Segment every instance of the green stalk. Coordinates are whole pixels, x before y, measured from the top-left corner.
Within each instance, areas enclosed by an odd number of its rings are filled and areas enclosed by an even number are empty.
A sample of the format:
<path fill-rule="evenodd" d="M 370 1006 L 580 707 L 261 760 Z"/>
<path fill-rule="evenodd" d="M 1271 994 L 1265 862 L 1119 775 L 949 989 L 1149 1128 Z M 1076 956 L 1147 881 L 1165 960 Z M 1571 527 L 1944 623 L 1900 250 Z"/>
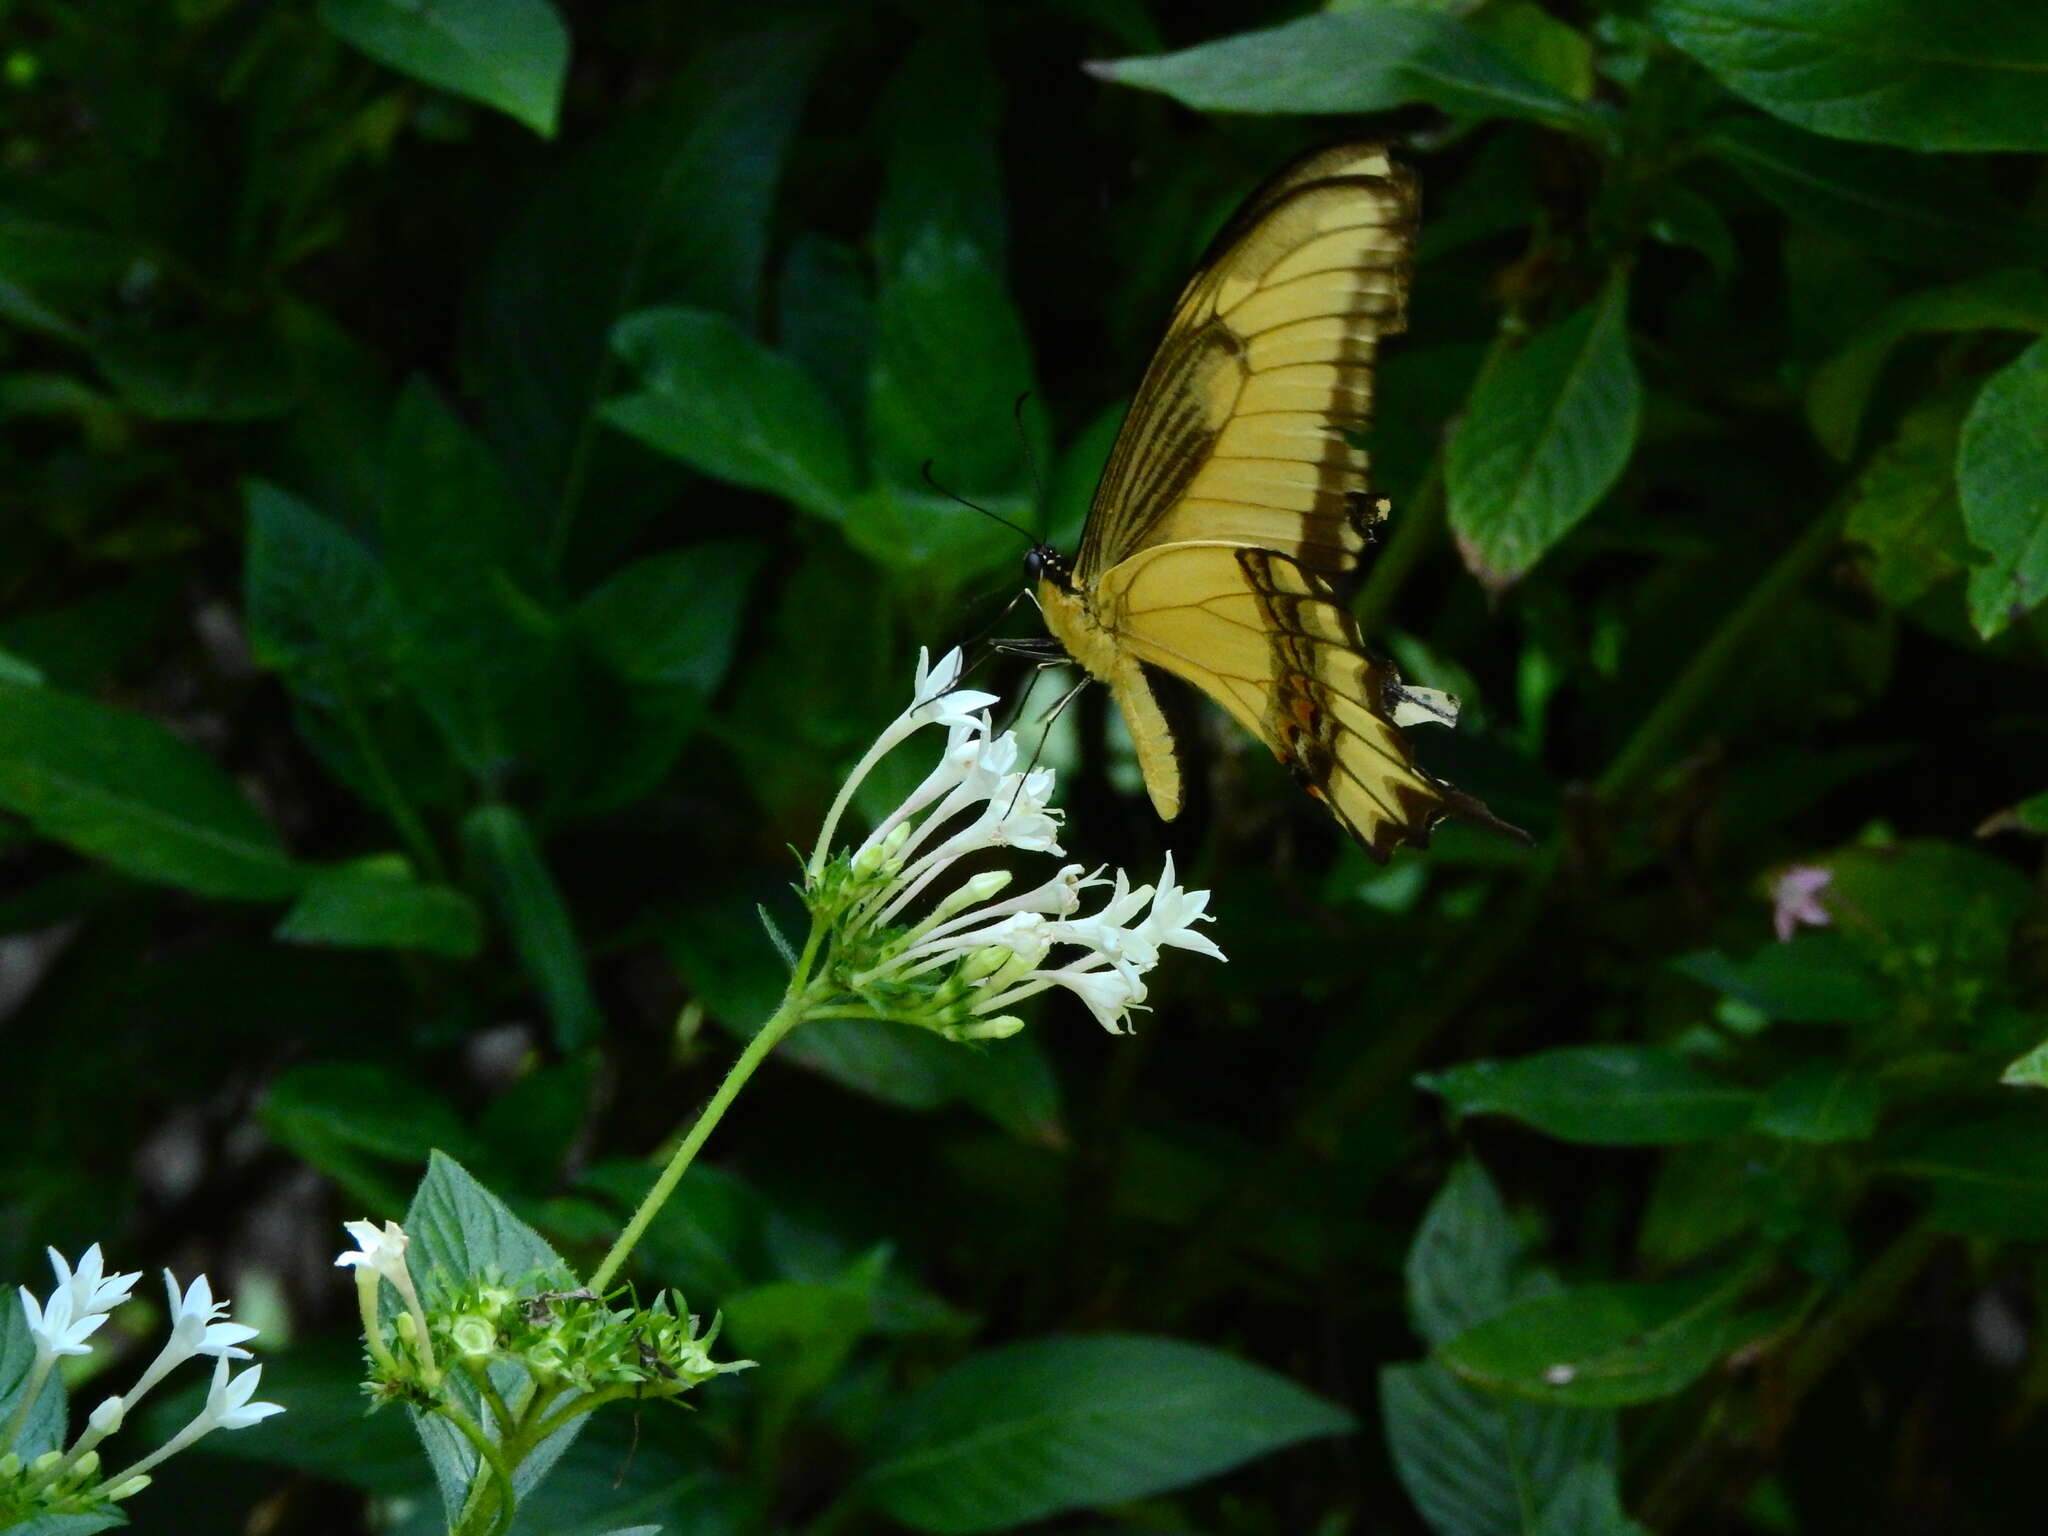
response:
<path fill-rule="evenodd" d="M 758 1033 L 748 1043 L 597 1270 L 586 1283 L 594 1293 L 603 1294 L 747 1081 L 786 1035 L 807 1016 L 807 1007 L 812 1003 L 811 976 L 826 931 L 823 923 L 814 917 L 809 937 L 780 1004 Z"/>

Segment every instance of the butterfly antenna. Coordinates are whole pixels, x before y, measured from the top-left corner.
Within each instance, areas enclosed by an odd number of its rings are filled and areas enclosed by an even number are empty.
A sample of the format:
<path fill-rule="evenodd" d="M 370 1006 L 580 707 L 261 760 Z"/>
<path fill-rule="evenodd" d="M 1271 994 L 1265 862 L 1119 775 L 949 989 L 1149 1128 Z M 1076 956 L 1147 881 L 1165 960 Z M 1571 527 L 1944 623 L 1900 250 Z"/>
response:
<path fill-rule="evenodd" d="M 1035 546 L 1038 542 L 1038 536 L 1014 521 L 969 500 L 940 483 L 932 473 L 933 460 L 927 459 L 921 467 L 922 478 L 937 492 L 962 506 L 979 513 L 1013 530 Z"/>
<path fill-rule="evenodd" d="M 1006 814 L 1013 811 L 1025 782 L 1042 758 L 1053 726 L 1066 709 L 1092 680 L 1084 673 L 1080 680 L 1068 690 L 1040 717 L 1042 726 L 1032 757 L 1021 775 Z M 1048 667 L 1062 664 L 1062 662 L 1044 662 L 1038 667 L 1041 673 Z M 1020 698 L 1017 708 L 1021 709 L 1026 700 Z"/>
<path fill-rule="evenodd" d="M 1041 525 L 1046 522 L 1048 511 L 1044 486 L 1036 456 L 1023 420 L 1024 407 L 1031 397 L 1032 391 L 1026 390 L 1018 395 L 1013 405 L 1013 418 L 1019 442 L 1033 481 L 1036 505 L 1039 511 Z"/>

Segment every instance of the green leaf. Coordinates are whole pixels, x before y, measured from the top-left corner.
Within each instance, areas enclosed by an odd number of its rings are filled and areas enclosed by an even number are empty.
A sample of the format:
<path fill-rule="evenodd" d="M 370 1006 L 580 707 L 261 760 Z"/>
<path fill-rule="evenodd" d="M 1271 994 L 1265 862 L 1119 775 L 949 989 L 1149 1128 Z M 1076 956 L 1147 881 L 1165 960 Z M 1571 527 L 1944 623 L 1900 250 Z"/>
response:
<path fill-rule="evenodd" d="M 398 617 L 390 584 L 377 560 L 353 532 L 279 488 L 253 479 L 244 486 L 248 518 L 248 539 L 244 579 L 246 615 L 252 651 L 259 663 L 278 672 L 307 674 L 327 684 L 340 681 L 336 674 L 363 665 L 366 656 L 390 650 Z"/>
<path fill-rule="evenodd" d="M 1124 1502 L 1188 1485 L 1300 1440 L 1350 1431 L 1349 1415 L 1278 1376 L 1220 1352 L 1168 1339 L 1104 1335 L 1031 1341 L 972 1357 L 901 1403 L 886 1419 L 872 1446 L 873 1463 L 861 1486 L 868 1498 L 892 1518 L 919 1531 L 950 1534 L 993 1531 L 1075 1509 Z"/>
<path fill-rule="evenodd" d="M 1838 459 L 1852 456 L 1861 419 L 1886 363 L 1899 343 L 1915 333 L 1934 331 L 2016 330 L 2048 334 L 2048 275 L 2033 269 L 2019 268 L 1996 271 L 1959 283 L 1912 293 L 1881 310 L 1842 351 L 1814 372 L 1807 385 L 1807 412 L 1817 437 Z"/>
<path fill-rule="evenodd" d="M 381 855 L 315 872 L 276 931 L 277 937 L 290 942 L 347 947 L 419 950 L 460 959 L 474 956 L 482 940 L 482 918 L 471 899 L 457 890 L 417 880 L 405 860 L 397 855 Z"/>
<path fill-rule="evenodd" d="M 1921 150 L 2048 150 L 2048 116 L 2041 111 L 2040 77 L 2048 68 L 2048 12 L 2024 3 L 1973 9 L 1965 18 L 1916 0 L 1653 0 L 1648 14 L 1665 36 L 1712 72 L 1730 90 L 1779 117 L 1826 135 Z"/>
<path fill-rule="evenodd" d="M 574 1288 L 575 1275 L 543 1239 L 447 1154 L 437 1150 L 401 1224 L 411 1239 L 408 1264 L 428 1308 L 475 1280 L 494 1273 L 505 1283 L 548 1289 Z M 444 1418 L 412 1411 L 412 1419 L 431 1460 L 451 1525 L 455 1523 L 481 1462 L 474 1449 Z M 535 1449 L 514 1473 L 514 1489 L 523 1496 L 542 1479 L 589 1420 L 581 1414 Z M 449 1377 L 449 1390 L 458 1394 L 478 1423 L 491 1423 L 480 1394 L 459 1373 Z M 501 1392 L 514 1390 L 527 1378 L 520 1367 L 501 1361 L 492 1374 Z"/>
<path fill-rule="evenodd" d="M 648 472 L 663 462 L 599 426 L 595 409 L 615 393 L 610 334 L 625 315 L 662 304 L 688 304 L 749 319 L 755 312 L 773 195 L 790 135 L 832 25 L 828 18 L 759 24 L 737 10 L 732 24 L 747 27 L 696 49 L 691 62 L 649 105 L 622 117 L 541 183 L 477 286 L 463 352 L 463 373 L 482 406 L 489 435 L 544 518 L 545 548 L 564 551 L 585 505 L 605 512 L 613 538 L 672 496 L 675 483 Z"/>
<path fill-rule="evenodd" d="M 36 1362 L 37 1346 L 28 1329 L 26 1317 L 17 1299 L 15 1303 L 0 1310 L 0 1413 L 8 1424 L 19 1410 Z M 36 1401 L 10 1448 L 30 1462 L 63 1444 L 67 1428 L 67 1397 L 60 1372 L 52 1371 L 42 1380 Z M 38 1300 L 48 1299 L 46 1291 Z"/>
<path fill-rule="evenodd" d="M 569 34 L 550 0 L 321 0 L 320 18 L 337 35 L 372 58 L 422 82 L 503 111 L 545 137 L 553 137 L 569 59 Z"/>
<path fill-rule="evenodd" d="M 1431 1345 L 1442 1343 L 1505 1309 L 1515 1297 L 1515 1272 L 1523 1246 L 1493 1182 L 1476 1161 L 1468 1158 L 1457 1165 L 1427 1209 L 1407 1255 L 1405 1271 L 1410 1318 L 1418 1334 Z"/>
<path fill-rule="evenodd" d="M 406 1204 L 403 1184 L 395 1182 L 396 1166 L 408 1170 L 426 1162 L 437 1147 L 467 1156 L 470 1136 L 448 1104 L 413 1080 L 385 1066 L 366 1063 L 315 1063 L 289 1069 L 274 1081 L 258 1107 L 258 1120 L 277 1142 L 332 1178 L 377 1216 L 388 1217 Z"/>
<path fill-rule="evenodd" d="M 1653 1401 L 1676 1393 L 1761 1329 L 1761 1320 L 1734 1311 L 1742 1285 L 1727 1272 L 1675 1281 L 1593 1284 L 1524 1302 L 1438 1348 L 1435 1356 L 1465 1379 L 1480 1386 L 1547 1403 L 1585 1408 L 1620 1407 Z"/>
<path fill-rule="evenodd" d="M 722 314 L 701 310 L 667 308 L 630 315 L 612 333 L 613 350 L 641 382 L 641 392 L 610 400 L 601 411 L 606 421 L 706 474 L 783 498 L 827 520 L 839 520 L 857 487 L 855 451 L 845 426 L 820 388 L 796 364 L 766 347 Z"/>
<path fill-rule="evenodd" d="M 263 900 L 288 896 L 302 885 L 306 872 L 291 862 L 268 825 L 224 773 L 202 754 L 147 717 L 121 712 L 54 690 L 0 679 L 0 805 L 27 818 L 43 835 L 58 839 L 129 874 L 221 898 Z"/>
<path fill-rule="evenodd" d="M 911 239 L 897 268 L 885 276 L 877 307 L 877 338 L 868 409 L 876 487 L 849 510 L 845 531 L 853 545 L 889 568 L 933 574 L 955 586 L 1018 556 L 1018 535 L 929 489 L 921 472 L 928 461 L 943 485 L 1017 521 L 1029 520 L 1030 471 L 1013 420 L 1013 402 L 1033 385 L 1032 357 L 1021 319 L 1000 277 L 975 244 L 935 222 Z M 1027 430 L 1041 436 L 1035 415 L 1026 411 Z"/>
<path fill-rule="evenodd" d="M 7 1527 L 11 1536 L 94 1536 L 94 1533 L 126 1526 L 129 1522 L 118 1509 L 107 1508 L 88 1513 L 36 1515 Z"/>
<path fill-rule="evenodd" d="M 854 1348 L 872 1329 L 871 1279 L 865 1285 L 857 1274 L 832 1283 L 778 1281 L 724 1297 L 719 1304 L 733 1345 L 747 1357 L 756 1360 L 765 1374 L 761 1389 L 786 1409 L 816 1395 L 838 1376 Z"/>
<path fill-rule="evenodd" d="M 1744 1127 L 1754 1109 L 1755 1096 L 1666 1049 L 1616 1045 L 1562 1048 L 1510 1061 L 1477 1061 L 1419 1077 L 1418 1084 L 1443 1096 L 1461 1114 L 1497 1113 L 1511 1115 L 1563 1141 L 1593 1145 L 1669 1145 L 1724 1136 Z"/>
<path fill-rule="evenodd" d="M 1468 24 L 1492 43 L 1526 75 L 1571 100 L 1583 102 L 1591 98 L 1595 84 L 1594 52 L 1591 40 L 1577 28 L 1553 16 L 1534 0 L 1494 0 L 1473 13 Z"/>
<path fill-rule="evenodd" d="M 0 649 L 0 681 L 27 687 L 42 686 L 46 681 L 43 672 L 31 662 Z"/>
<path fill-rule="evenodd" d="M 1628 1517 L 1620 1501 L 1618 1479 L 1613 1466 L 1582 1461 L 1556 1480 L 1539 1485 L 1547 1493 L 1534 1536 L 1653 1536 L 1647 1528 Z"/>
<path fill-rule="evenodd" d="M 184 327 L 158 330 L 129 324 L 111 329 L 92 344 L 95 363 L 128 405 L 141 414 L 158 420 L 246 422 L 281 416 L 293 408 L 300 396 L 299 370 L 290 348 L 267 320 L 208 320 Z"/>
<path fill-rule="evenodd" d="M 1451 525 L 1466 565 L 1489 588 L 1498 590 L 1517 580 L 1585 516 L 1618 479 L 1633 450 L 1641 415 L 1641 389 L 1626 330 L 1627 284 L 1617 277 L 1594 303 L 1551 328 L 1480 378 L 1448 451 L 1446 478 Z"/>
<path fill-rule="evenodd" d="M 1951 167 L 1914 154 L 1822 139 L 1763 117 L 1744 117 L 1717 124 L 1702 142 L 1704 148 L 1733 167 L 1759 192 L 1795 220 L 1894 258 L 1949 269 L 1962 251 L 1981 263 L 2026 263 L 2040 241 L 2027 222 Z"/>
<path fill-rule="evenodd" d="M 1376 113 L 1412 103 L 1427 103 L 1464 118 L 1514 117 L 1584 131 L 1589 120 L 1576 102 L 1529 76 L 1493 43 L 1455 18 L 1434 12 L 1386 7 L 1307 17 L 1269 30 L 1245 33 L 1162 56 L 1092 64 L 1089 71 L 1116 82 L 1156 90 L 1199 110 L 1265 113 Z"/>
<path fill-rule="evenodd" d="M 1895 437 L 1876 452 L 1851 490 L 1844 526 L 1845 536 L 1871 551 L 1870 578 L 1879 593 L 1895 607 L 1909 607 L 1932 589 L 1968 568 L 1974 556 L 1965 534 L 1955 475 L 1956 450 L 1968 400 L 1946 393 L 1913 409 L 1901 420 Z"/>
<path fill-rule="evenodd" d="M 527 822 L 514 807 L 500 805 L 480 807 L 464 820 L 462 840 L 495 904 L 525 972 L 545 1002 L 557 1048 L 572 1052 L 592 1042 L 603 1032 L 603 1020 L 590 987 L 571 916 Z"/>
<path fill-rule="evenodd" d="M 1931 1199 L 1930 1220 L 1942 1230 L 1973 1236 L 2030 1241 L 2048 1239 L 2048 1121 L 2030 1101 L 2027 1108 L 1990 1113 L 1906 1140 L 1885 1159 L 1886 1172 L 1926 1183 Z"/>
<path fill-rule="evenodd" d="M 1875 1082 L 1858 1072 L 1832 1063 L 1810 1062 L 1788 1073 L 1766 1090 L 1756 1108 L 1754 1126 L 1758 1130 L 1781 1139 L 1817 1143 L 1865 1140 L 1876 1134 L 1879 1099 Z"/>
<path fill-rule="evenodd" d="M 1972 542 L 1989 555 L 1989 563 L 1970 572 L 1969 605 L 1972 623 L 1981 637 L 1991 638 L 2048 598 L 2048 436 L 2041 428 L 2048 415 L 2048 338 L 2043 338 L 1987 381 L 1963 426 L 1957 461 L 1957 477 L 1965 527 Z"/>
<path fill-rule="evenodd" d="M 1787 942 L 1766 944 L 1742 960 L 1718 951 L 1697 952 L 1674 961 L 1671 968 L 1755 1010 L 1765 1018 L 1788 1022 L 1876 1023 L 1890 1016 L 1895 1004 L 1892 991 L 1840 935 L 1828 932 L 1802 932 Z"/>
<path fill-rule="evenodd" d="M 2044 1041 L 2008 1065 L 2001 1075 L 2000 1081 L 2011 1086 L 2048 1088 L 2048 1041 Z"/>
<path fill-rule="evenodd" d="M 654 1283 L 678 1288 L 689 1298 L 726 1298 L 761 1280 L 770 1270 L 763 1234 L 771 1213 L 763 1197 L 740 1177 L 715 1166 L 699 1163 L 655 1215 L 634 1255 L 633 1265 Z M 585 1172 L 579 1186 L 597 1190 L 615 1204 L 622 1222 L 647 1195 L 660 1169 L 648 1163 L 615 1160 L 597 1164 Z"/>
<path fill-rule="evenodd" d="M 1613 1479 L 1619 1446 L 1614 1413 L 1530 1403 L 1485 1392 L 1465 1382 L 1440 1363 L 1427 1361 L 1381 1368 L 1380 1400 L 1395 1469 L 1417 1510 L 1440 1536 L 1521 1536 L 1544 1529 L 1535 1520 L 1537 1501 L 1550 1495 L 1583 1463 Z"/>

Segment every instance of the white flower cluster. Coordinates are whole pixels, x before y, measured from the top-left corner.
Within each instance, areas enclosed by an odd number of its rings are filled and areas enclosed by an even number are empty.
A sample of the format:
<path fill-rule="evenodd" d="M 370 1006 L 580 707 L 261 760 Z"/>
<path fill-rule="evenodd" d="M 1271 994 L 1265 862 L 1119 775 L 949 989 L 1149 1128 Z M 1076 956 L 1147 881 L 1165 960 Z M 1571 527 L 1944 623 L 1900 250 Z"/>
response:
<path fill-rule="evenodd" d="M 1071 863 L 1028 892 L 1004 897 L 1015 876 L 1003 868 L 959 878 L 958 865 L 967 857 L 1003 848 L 1059 856 L 1059 811 L 1050 804 L 1056 776 L 1049 767 L 1018 769 L 1019 745 L 1013 733 L 995 734 L 985 711 L 995 696 L 958 687 L 962 655 L 955 649 L 933 666 L 921 652 L 912 705 L 885 729 L 842 787 L 807 869 L 806 896 L 832 929 L 835 981 L 878 1015 L 928 1025 L 958 1039 L 998 1038 L 1018 1031 L 1023 1021 L 1007 1010 L 1049 987 L 1063 987 L 1078 996 L 1108 1031 L 1123 1032 L 1147 995 L 1145 977 L 1168 946 L 1226 958 L 1194 925 L 1203 920 L 1210 893 L 1179 888 L 1170 854 L 1158 885 L 1136 886 L 1119 869 L 1111 880 Z M 838 820 L 861 781 L 888 752 L 925 725 L 945 725 L 949 737 L 938 764 L 840 865 L 828 853 Z M 1092 915 L 1078 916 L 1086 890 L 1111 886 L 1108 900 Z"/>
<path fill-rule="evenodd" d="M 58 1358 L 90 1354 L 89 1340 L 113 1309 L 127 1301 L 140 1274 L 107 1275 L 97 1243 L 84 1253 L 75 1269 L 54 1249 L 48 1250 L 57 1284 L 44 1301 L 22 1286 L 19 1296 L 35 1355 L 6 1425 L 0 1462 L 0 1509 L 57 1513 L 130 1497 L 149 1483 L 148 1470 L 216 1429 L 241 1429 L 285 1410 L 276 1403 L 251 1401 L 261 1377 L 260 1365 L 233 1376 L 230 1361 L 251 1358 L 240 1345 L 257 1335 L 255 1328 L 225 1320 L 228 1303 L 214 1301 L 208 1277 L 201 1275 L 182 1291 L 168 1269 L 164 1274 L 172 1325 L 169 1339 L 129 1392 L 102 1400 L 73 1444 L 25 1459 L 18 1446 Z M 217 1363 L 205 1404 L 189 1423 L 161 1447 L 112 1476 L 100 1477 L 98 1443 L 119 1429 L 134 1406 L 177 1367 L 196 1356 L 212 1356 Z"/>

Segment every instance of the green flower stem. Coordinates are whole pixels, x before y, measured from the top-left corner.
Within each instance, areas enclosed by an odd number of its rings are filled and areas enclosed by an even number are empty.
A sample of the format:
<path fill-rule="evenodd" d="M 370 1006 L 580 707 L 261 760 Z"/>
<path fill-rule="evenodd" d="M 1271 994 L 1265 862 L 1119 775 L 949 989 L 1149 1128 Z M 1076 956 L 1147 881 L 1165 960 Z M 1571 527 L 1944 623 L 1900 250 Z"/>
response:
<path fill-rule="evenodd" d="M 506 1457 L 504 1446 L 491 1440 L 480 1424 L 451 1397 L 447 1397 L 433 1410 L 453 1425 L 476 1450 L 483 1464 L 456 1523 L 451 1530 L 451 1536 L 492 1536 L 509 1525 L 515 1505 L 513 1475 L 516 1459 Z M 489 1525 L 478 1524 L 488 1515 Z"/>
<path fill-rule="evenodd" d="M 611 1388 L 577 1397 L 551 1417 L 540 1420 L 530 1432 L 531 1443 L 535 1446 L 541 1444 L 576 1418 L 613 1402 L 634 1396 L 638 1390 L 637 1385 L 621 1384 Z"/>
<path fill-rule="evenodd" d="M 825 925 L 815 918 L 780 1005 L 741 1053 L 597 1270 L 589 1278 L 587 1284 L 594 1293 L 603 1295 L 708 1138 L 748 1080 L 781 1041 L 805 1017 L 812 1002 L 811 974 L 825 937 Z"/>

